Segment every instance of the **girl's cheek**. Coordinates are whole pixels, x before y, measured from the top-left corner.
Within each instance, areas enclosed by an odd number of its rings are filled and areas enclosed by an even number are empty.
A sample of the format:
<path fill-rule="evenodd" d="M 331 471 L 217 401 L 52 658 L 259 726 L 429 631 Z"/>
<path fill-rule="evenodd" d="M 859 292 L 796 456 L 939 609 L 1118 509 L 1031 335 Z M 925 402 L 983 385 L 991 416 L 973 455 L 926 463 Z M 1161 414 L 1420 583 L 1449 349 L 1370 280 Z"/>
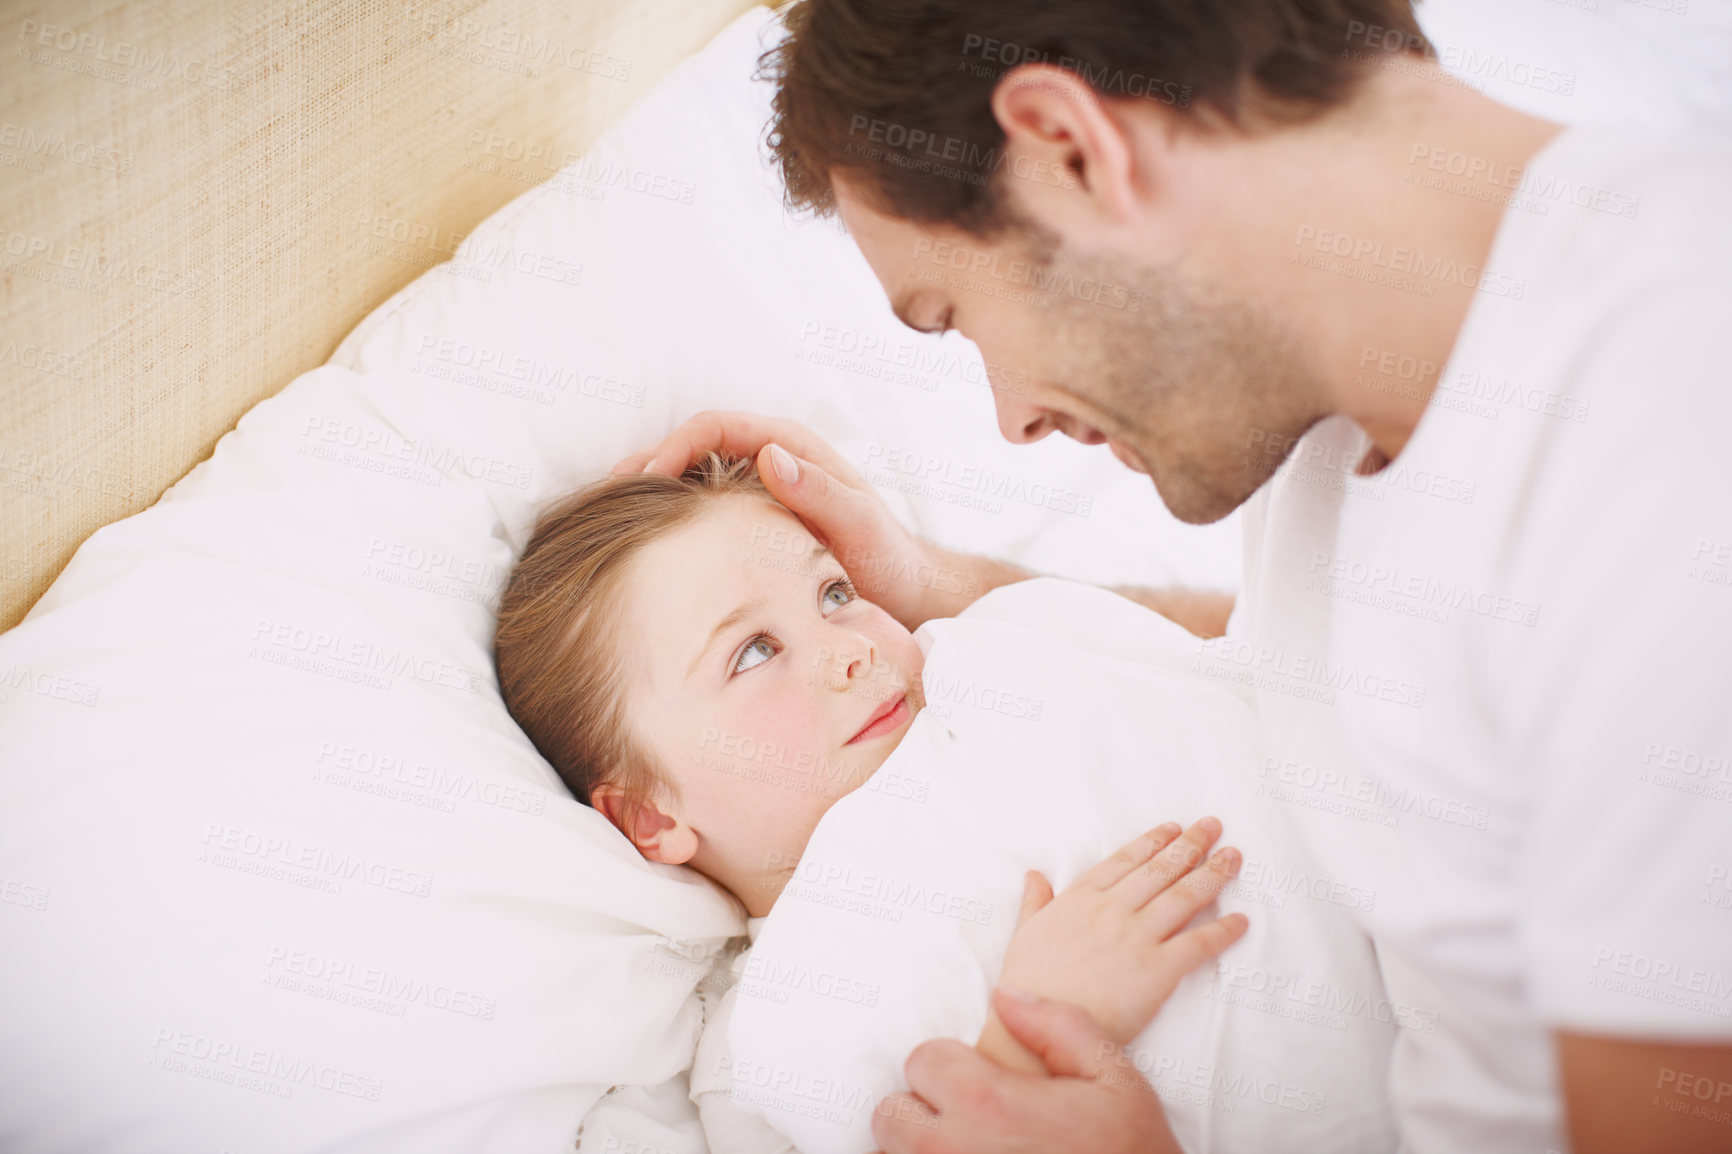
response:
<path fill-rule="evenodd" d="M 797 676 L 764 686 L 750 695 L 724 722 L 737 731 L 761 741 L 774 741 L 793 752 L 809 747 L 816 732 L 816 712 L 811 695 L 803 692 Z"/>
<path fill-rule="evenodd" d="M 733 708 L 727 712 L 728 723 L 752 733 L 760 732 L 768 725 L 774 722 L 785 695 L 774 686 L 759 684 L 751 687 L 750 691 L 737 697 Z"/>

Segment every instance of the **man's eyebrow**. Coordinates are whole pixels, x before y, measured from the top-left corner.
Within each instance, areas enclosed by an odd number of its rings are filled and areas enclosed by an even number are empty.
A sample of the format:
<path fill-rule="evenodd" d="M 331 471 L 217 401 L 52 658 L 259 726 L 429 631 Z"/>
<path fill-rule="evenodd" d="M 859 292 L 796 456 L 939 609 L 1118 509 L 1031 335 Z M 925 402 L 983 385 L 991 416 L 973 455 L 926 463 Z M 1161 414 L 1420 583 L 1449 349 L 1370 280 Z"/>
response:
<path fill-rule="evenodd" d="M 761 598 L 741 605 L 724 617 L 716 626 L 688 669 L 687 680 L 694 676 L 698 666 L 720 636 L 743 621 L 753 613 L 763 609 L 768 603 Z M 822 558 L 833 556 L 832 550 L 820 543 L 815 542 L 811 555 L 814 562 Z"/>

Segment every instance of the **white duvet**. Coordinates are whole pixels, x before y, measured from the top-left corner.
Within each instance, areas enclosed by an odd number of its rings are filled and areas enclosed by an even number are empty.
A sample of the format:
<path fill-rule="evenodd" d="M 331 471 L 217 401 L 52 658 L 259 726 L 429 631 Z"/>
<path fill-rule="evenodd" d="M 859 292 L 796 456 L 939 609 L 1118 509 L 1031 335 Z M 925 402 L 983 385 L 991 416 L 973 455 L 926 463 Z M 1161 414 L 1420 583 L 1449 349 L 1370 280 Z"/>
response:
<path fill-rule="evenodd" d="M 874 1150 L 870 1114 L 880 1096 L 907 1087 L 900 1073 L 909 1051 L 928 1037 L 977 1038 L 1017 915 L 1024 871 L 1038 868 L 1059 891 L 1085 869 L 1154 824 L 1218 814 L 1246 864 L 1217 906 L 1249 914 L 1250 931 L 1217 962 L 1189 976 L 1129 1052 L 1164 1100 L 1175 1132 L 1187 1151 L 1350 1151 L 1394 1149 L 1396 1140 L 1382 1087 L 1395 1029 L 1433 1026 L 1385 1002 L 1371 949 L 1352 923 L 1351 909 L 1373 896 L 1318 875 L 1299 854 L 1260 787 L 1265 772 L 1251 707 L 1231 690 L 1190 671 L 1199 643 L 1170 621 L 1095 587 L 1042 578 L 994 591 L 956 618 L 929 622 L 918 631 L 928 705 L 872 780 L 831 808 L 817 828 L 789 886 L 760 928 L 711 1028 L 726 1032 L 701 1044 L 692 1084 L 728 1086 L 734 1107 L 760 1116 L 805 1154 L 849 1154 Z"/>

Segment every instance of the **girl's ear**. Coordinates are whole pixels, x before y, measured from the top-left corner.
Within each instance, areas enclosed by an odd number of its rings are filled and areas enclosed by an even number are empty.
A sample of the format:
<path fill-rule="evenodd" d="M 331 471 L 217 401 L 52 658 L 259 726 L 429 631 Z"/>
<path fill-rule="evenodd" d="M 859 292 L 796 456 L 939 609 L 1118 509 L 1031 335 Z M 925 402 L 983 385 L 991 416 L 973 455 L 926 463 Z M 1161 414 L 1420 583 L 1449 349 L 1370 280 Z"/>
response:
<path fill-rule="evenodd" d="M 696 832 L 683 821 L 659 809 L 654 802 L 646 799 L 632 799 L 617 785 L 603 783 L 590 792 L 592 805 L 629 838 L 646 859 L 666 864 L 681 865 L 690 861 L 698 849 Z"/>

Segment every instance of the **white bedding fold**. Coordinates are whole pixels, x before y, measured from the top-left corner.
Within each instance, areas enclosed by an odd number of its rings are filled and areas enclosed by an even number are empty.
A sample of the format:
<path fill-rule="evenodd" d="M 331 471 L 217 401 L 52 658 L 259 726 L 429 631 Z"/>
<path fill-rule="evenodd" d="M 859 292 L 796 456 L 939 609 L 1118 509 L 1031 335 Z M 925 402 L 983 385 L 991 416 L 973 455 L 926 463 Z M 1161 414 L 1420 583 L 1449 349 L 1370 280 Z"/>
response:
<path fill-rule="evenodd" d="M 1252 928 L 1219 962 L 1188 977 L 1130 1053 L 1161 1094 L 1181 1144 L 1189 1151 L 1386 1151 L 1397 1144 L 1384 1094 L 1385 1065 L 1399 1014 L 1384 1001 L 1371 948 L 1351 920 L 1350 908 L 1376 895 L 1320 877 L 1304 860 L 1259 786 L 1264 773 L 1251 707 L 1231 691 L 1188 670 L 1199 648 L 1193 636 L 1139 605 L 1091 586 L 1042 578 L 996 590 L 957 618 L 930 622 L 919 631 L 928 706 L 874 778 L 831 808 L 814 833 L 793 879 L 761 928 L 731 1000 L 726 1047 L 703 1048 L 731 1082 L 734 1105 L 759 1114 L 807 1154 L 871 1151 L 870 1112 L 881 1095 L 904 1088 L 901 1065 L 915 1044 L 940 1035 L 975 1041 L 1015 922 L 1024 871 L 1038 868 L 1058 890 L 1122 844 L 1160 822 L 1218 814 L 1247 863 L 1218 906 L 1247 912 Z"/>

